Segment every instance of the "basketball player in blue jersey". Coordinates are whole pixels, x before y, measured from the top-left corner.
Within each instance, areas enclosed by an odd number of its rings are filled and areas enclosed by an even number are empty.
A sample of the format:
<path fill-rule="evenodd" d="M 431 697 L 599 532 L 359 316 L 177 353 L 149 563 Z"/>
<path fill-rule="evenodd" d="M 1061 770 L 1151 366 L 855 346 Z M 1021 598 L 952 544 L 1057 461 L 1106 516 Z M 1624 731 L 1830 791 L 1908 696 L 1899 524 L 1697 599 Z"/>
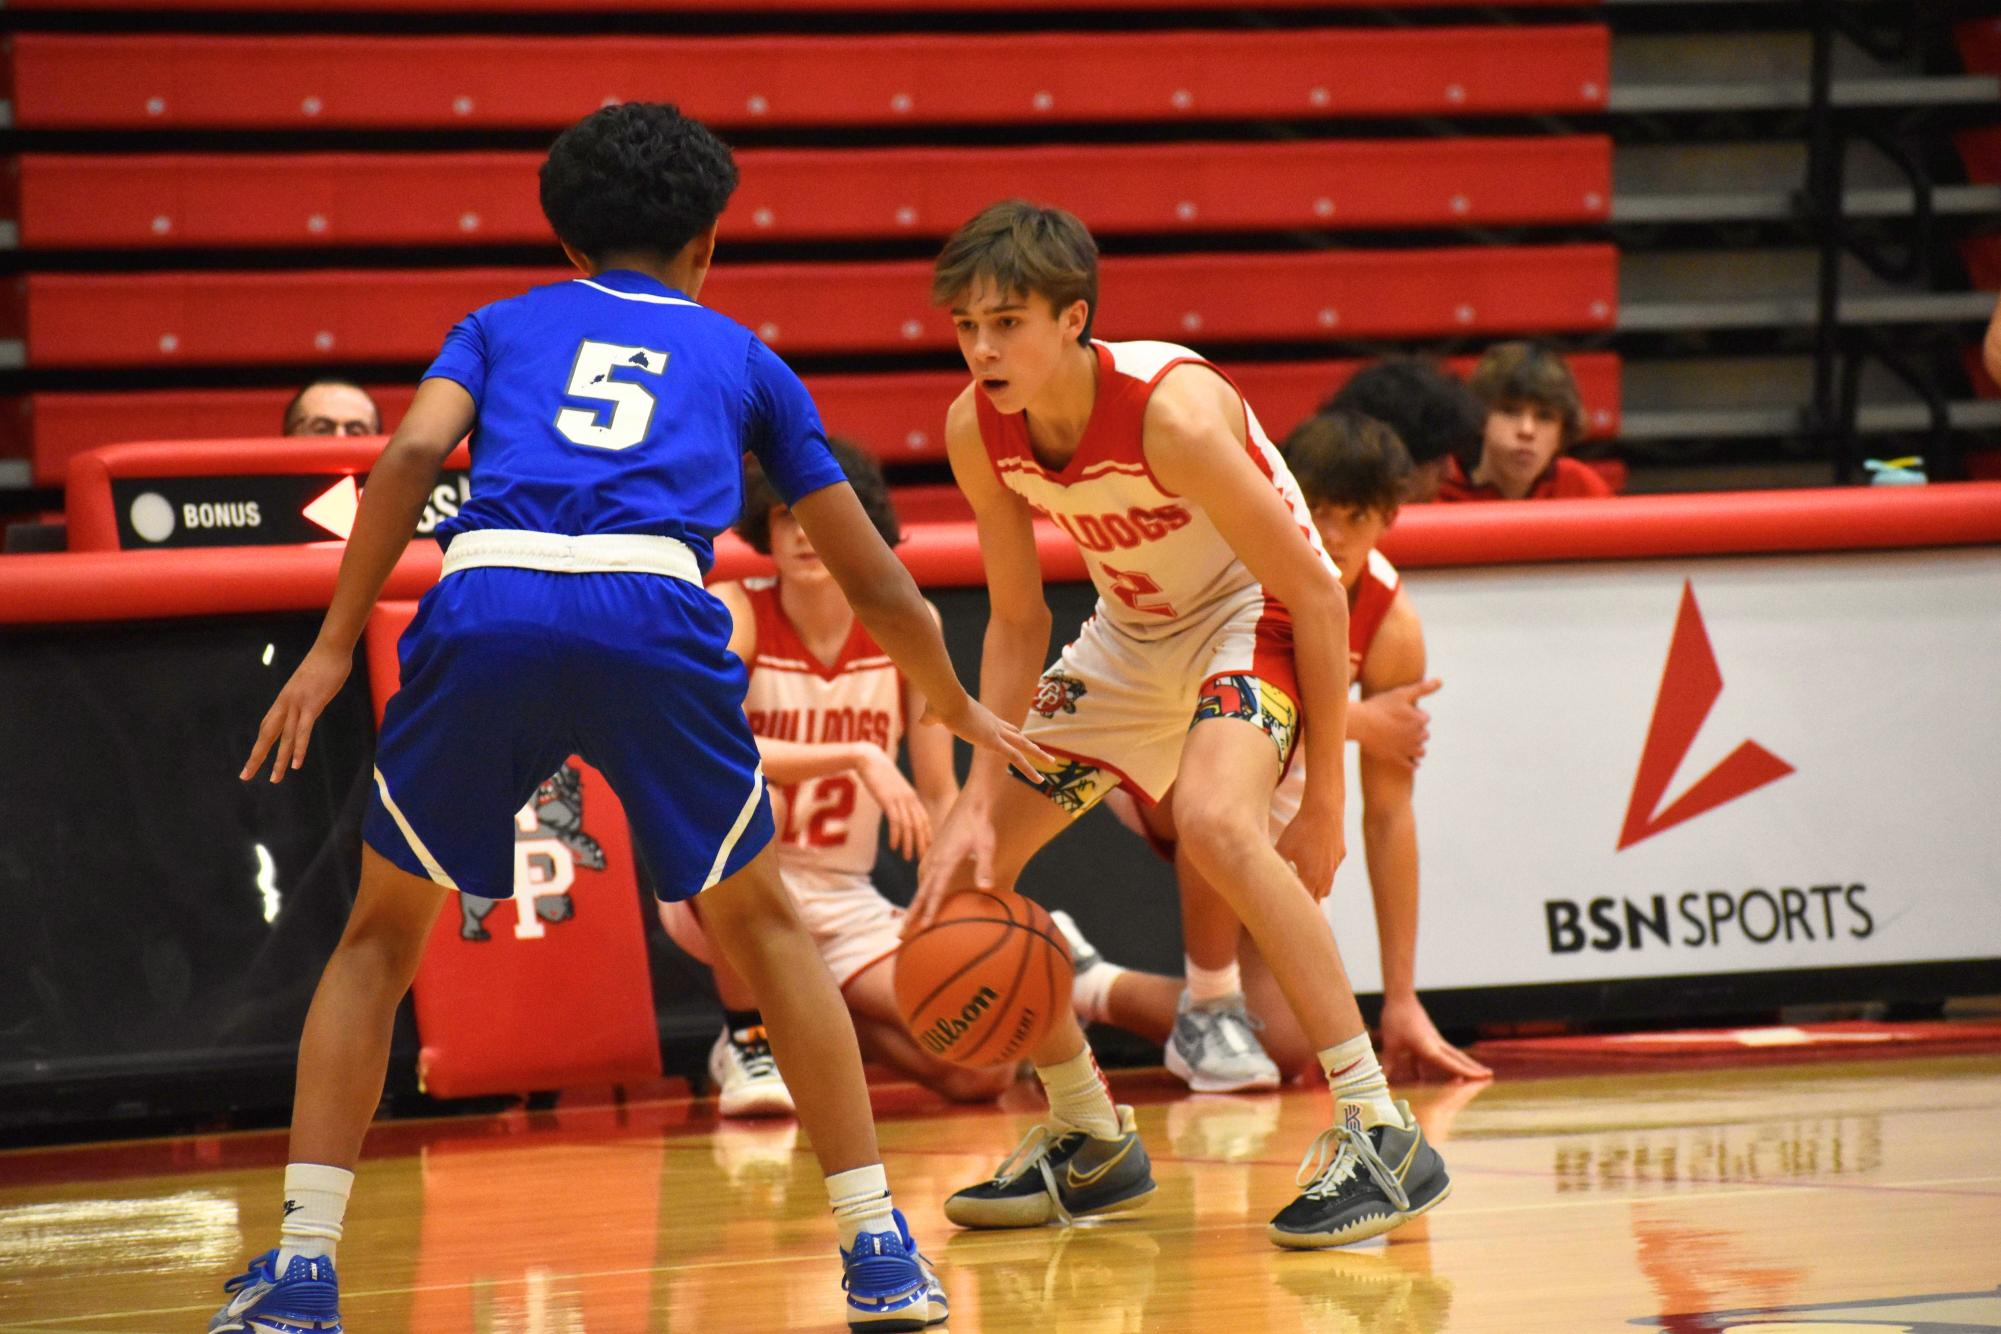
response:
<path fill-rule="evenodd" d="M 242 777 L 253 778 L 269 756 L 273 783 L 305 761 L 314 721 L 343 684 L 372 604 L 410 538 L 446 453 L 471 430 L 473 500 L 442 527 L 444 570 L 400 644 L 401 681 L 381 727 L 357 901 L 315 993 L 301 1041 L 280 1243 L 232 1281 L 208 1331 L 335 1334 L 342 1329 L 334 1263 L 354 1168 L 385 1077 L 391 1023 L 448 891 L 502 899 L 513 894 L 512 817 L 542 779 L 574 752 L 600 769 L 618 795 L 663 900 L 701 895 L 707 933 L 760 997 L 774 1048 L 826 1177 L 840 1237 L 850 1327 L 913 1331 L 945 1320 L 945 1299 L 887 1191 L 849 1012 L 777 874 L 770 803 L 744 711 L 746 667 L 728 648 L 731 614 L 702 584 L 715 536 L 738 518 L 744 450 L 754 453 L 869 631 L 953 733 L 1028 770 L 1050 758 L 971 699 L 952 670 L 936 623 L 909 575 L 881 540 L 827 448 L 815 407 L 794 374 L 743 327 L 696 304 L 737 172 L 727 147 L 670 105 L 629 104 L 599 111 L 559 137 L 541 170 L 541 205 L 580 276 L 481 308 L 454 328 L 371 474 L 319 638 L 267 714 Z"/>

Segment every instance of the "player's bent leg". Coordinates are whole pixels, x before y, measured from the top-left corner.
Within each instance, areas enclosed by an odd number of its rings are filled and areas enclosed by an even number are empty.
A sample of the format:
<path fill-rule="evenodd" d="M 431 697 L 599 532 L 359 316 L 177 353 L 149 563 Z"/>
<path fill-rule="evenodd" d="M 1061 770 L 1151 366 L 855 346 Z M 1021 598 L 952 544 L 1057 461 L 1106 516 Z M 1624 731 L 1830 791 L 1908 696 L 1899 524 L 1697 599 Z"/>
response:
<path fill-rule="evenodd" d="M 1310 1072 L 1318 1073 L 1315 1052 L 1254 942 L 1246 937 L 1239 944 L 1239 959 L 1246 1003 L 1261 1025 L 1259 1036 L 1263 1046 L 1280 1071 L 1283 1083 L 1300 1081 Z"/>
<path fill-rule="evenodd" d="M 744 867 L 701 894 L 701 919 L 709 938 L 759 998 L 771 1045 L 798 1105 L 798 1113 L 827 1175 L 879 1162 L 859 1048 L 848 1011 L 812 937 L 798 917 L 793 901 L 780 880 L 774 850 L 768 844 Z"/>
<path fill-rule="evenodd" d="M 888 1200 L 854 1025 L 832 976 L 779 877 L 774 850 L 769 843 L 744 866 L 702 894 L 702 922 L 712 941 L 761 1000 L 769 1036 L 780 1066 L 790 1073 L 801 1121 L 826 1176 L 837 1220 L 849 1217 L 850 1208 L 875 1212 Z M 919 1330 L 946 1319 L 945 1291 L 916 1246 L 900 1211 L 892 1211 L 888 1229 L 865 1225 L 841 1251 L 850 1329 Z"/>
<path fill-rule="evenodd" d="M 778 1069 L 758 1007 L 755 993 L 710 941 L 700 921 L 695 899 L 659 903 L 659 916 L 668 937 L 690 957 L 709 968 L 726 1018 L 708 1054 L 707 1074 L 718 1095 L 718 1114 L 730 1119 L 793 1116 L 796 1104 Z"/>
<path fill-rule="evenodd" d="M 427 940 L 448 892 L 432 881 L 401 870 L 364 844 L 360 885 L 343 934 L 323 972 L 308 1013 L 300 1044 L 287 1180 L 288 1192 L 297 1173 L 316 1173 L 348 1181 L 382 1092 L 395 1011 L 415 975 Z M 287 1233 L 284 1246 L 257 1256 L 243 1273 L 224 1284 L 230 1299 L 210 1318 L 209 1334 L 235 1334 L 239 1331 L 292 1331 L 341 1334 L 338 1282 L 330 1253 L 289 1254 L 295 1238 Z M 325 1236 L 338 1238 L 336 1214 Z M 344 1184 L 337 1206 L 344 1209 Z"/>
<path fill-rule="evenodd" d="M 430 933 L 449 892 L 432 881 L 403 871 L 364 843 L 359 889 L 341 938 L 324 969 L 306 1018 L 300 1044 L 289 1160 L 352 1169 L 383 1089 L 395 1011 L 414 978 Z"/>
<path fill-rule="evenodd" d="M 981 1070 L 962 1067 L 940 1060 L 912 1040 L 898 1015 L 894 1001 L 892 961 L 883 959 L 849 980 L 843 991 L 852 1015 L 862 1050 L 866 1058 L 889 1066 L 954 1103 L 990 1102 L 1014 1082 L 1015 1068 L 1010 1065 Z"/>
<path fill-rule="evenodd" d="M 1353 1243 L 1388 1231 L 1443 1201 L 1451 1186 L 1442 1162 L 1404 1103 L 1391 1103 L 1330 929 L 1314 900 L 1271 846 L 1267 822 L 1271 788 L 1277 776 L 1277 752 L 1261 728 L 1226 716 L 1197 723 L 1183 754 L 1183 771 L 1204 774 L 1204 784 L 1183 791 L 1176 811 L 1182 850 L 1231 904 L 1257 944 L 1329 1078 L 1340 1111 L 1336 1124 L 1316 1140 L 1298 1174 L 1302 1193 L 1272 1220 L 1267 1236 L 1287 1248 L 1318 1248 Z"/>

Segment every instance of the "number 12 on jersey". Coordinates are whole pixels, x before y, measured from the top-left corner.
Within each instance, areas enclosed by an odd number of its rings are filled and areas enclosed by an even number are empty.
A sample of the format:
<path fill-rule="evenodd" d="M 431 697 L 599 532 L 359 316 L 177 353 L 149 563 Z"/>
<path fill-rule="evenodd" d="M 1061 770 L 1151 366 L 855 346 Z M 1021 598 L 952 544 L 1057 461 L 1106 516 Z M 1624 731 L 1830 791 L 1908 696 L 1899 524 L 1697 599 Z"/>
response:
<path fill-rule="evenodd" d="M 554 426 L 566 440 L 581 446 L 623 451 L 646 438 L 656 404 L 654 393 L 633 380 L 613 378 L 616 374 L 658 376 L 667 369 L 668 352 L 585 339 L 580 343 L 565 393 L 571 397 L 594 400 L 611 405 L 609 420 L 601 420 L 603 408 L 562 407 L 556 415 Z"/>

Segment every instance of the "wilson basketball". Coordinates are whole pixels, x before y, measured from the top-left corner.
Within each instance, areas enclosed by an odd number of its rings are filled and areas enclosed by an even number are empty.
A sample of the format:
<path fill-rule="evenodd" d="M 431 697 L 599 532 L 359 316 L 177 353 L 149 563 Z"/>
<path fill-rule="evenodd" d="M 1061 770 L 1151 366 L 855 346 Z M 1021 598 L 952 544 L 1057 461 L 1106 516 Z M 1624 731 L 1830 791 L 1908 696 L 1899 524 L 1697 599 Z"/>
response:
<path fill-rule="evenodd" d="M 1019 1060 L 1035 1047 L 1070 1004 L 1073 971 L 1070 955 L 1060 931 L 1037 904 L 1008 892 L 965 891 L 948 898 L 929 926 L 903 944 L 896 954 L 894 985 L 898 1010 L 910 1034 L 925 1050 L 953 1064 L 977 1069 Z"/>

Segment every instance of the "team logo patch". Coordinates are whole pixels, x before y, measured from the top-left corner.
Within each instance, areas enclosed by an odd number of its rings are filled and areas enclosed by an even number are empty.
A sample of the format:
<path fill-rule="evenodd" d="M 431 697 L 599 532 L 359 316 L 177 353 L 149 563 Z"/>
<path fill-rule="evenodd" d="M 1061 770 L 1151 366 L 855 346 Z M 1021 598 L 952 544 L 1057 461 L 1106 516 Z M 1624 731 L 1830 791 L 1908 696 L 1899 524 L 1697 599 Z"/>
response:
<path fill-rule="evenodd" d="M 1088 692 L 1084 681 L 1052 671 L 1039 679 L 1032 707 L 1034 711 L 1045 717 L 1054 717 L 1059 711 L 1068 714 L 1076 714 L 1076 701 Z"/>
<path fill-rule="evenodd" d="M 1057 769 L 1042 771 L 1037 779 L 1024 778 L 1015 768 L 1008 770 L 1022 781 L 1030 784 L 1064 810 L 1074 815 L 1081 813 L 1094 803 L 1101 794 L 1099 788 L 1100 770 L 1095 766 L 1076 760 L 1065 760 Z"/>
<path fill-rule="evenodd" d="M 1290 758 L 1297 738 L 1298 718 L 1297 707 L 1284 691 L 1248 674 L 1228 674 L 1211 678 L 1199 699 L 1192 724 L 1214 718 L 1239 718 L 1262 728 L 1278 748 L 1282 762 Z"/>
<path fill-rule="evenodd" d="M 576 868 L 601 871 L 607 866 L 604 849 L 583 827 L 582 773 L 574 765 L 566 764 L 538 786 L 535 794 L 516 816 L 516 900 L 518 910 L 524 900 L 533 904 L 533 916 L 545 923 L 560 923 L 574 917 L 574 899 L 568 891 Z M 484 942 L 492 937 L 484 922 L 499 901 L 462 893 L 459 897 L 461 909 L 461 939 Z M 539 927 L 525 934 L 539 937 Z"/>

